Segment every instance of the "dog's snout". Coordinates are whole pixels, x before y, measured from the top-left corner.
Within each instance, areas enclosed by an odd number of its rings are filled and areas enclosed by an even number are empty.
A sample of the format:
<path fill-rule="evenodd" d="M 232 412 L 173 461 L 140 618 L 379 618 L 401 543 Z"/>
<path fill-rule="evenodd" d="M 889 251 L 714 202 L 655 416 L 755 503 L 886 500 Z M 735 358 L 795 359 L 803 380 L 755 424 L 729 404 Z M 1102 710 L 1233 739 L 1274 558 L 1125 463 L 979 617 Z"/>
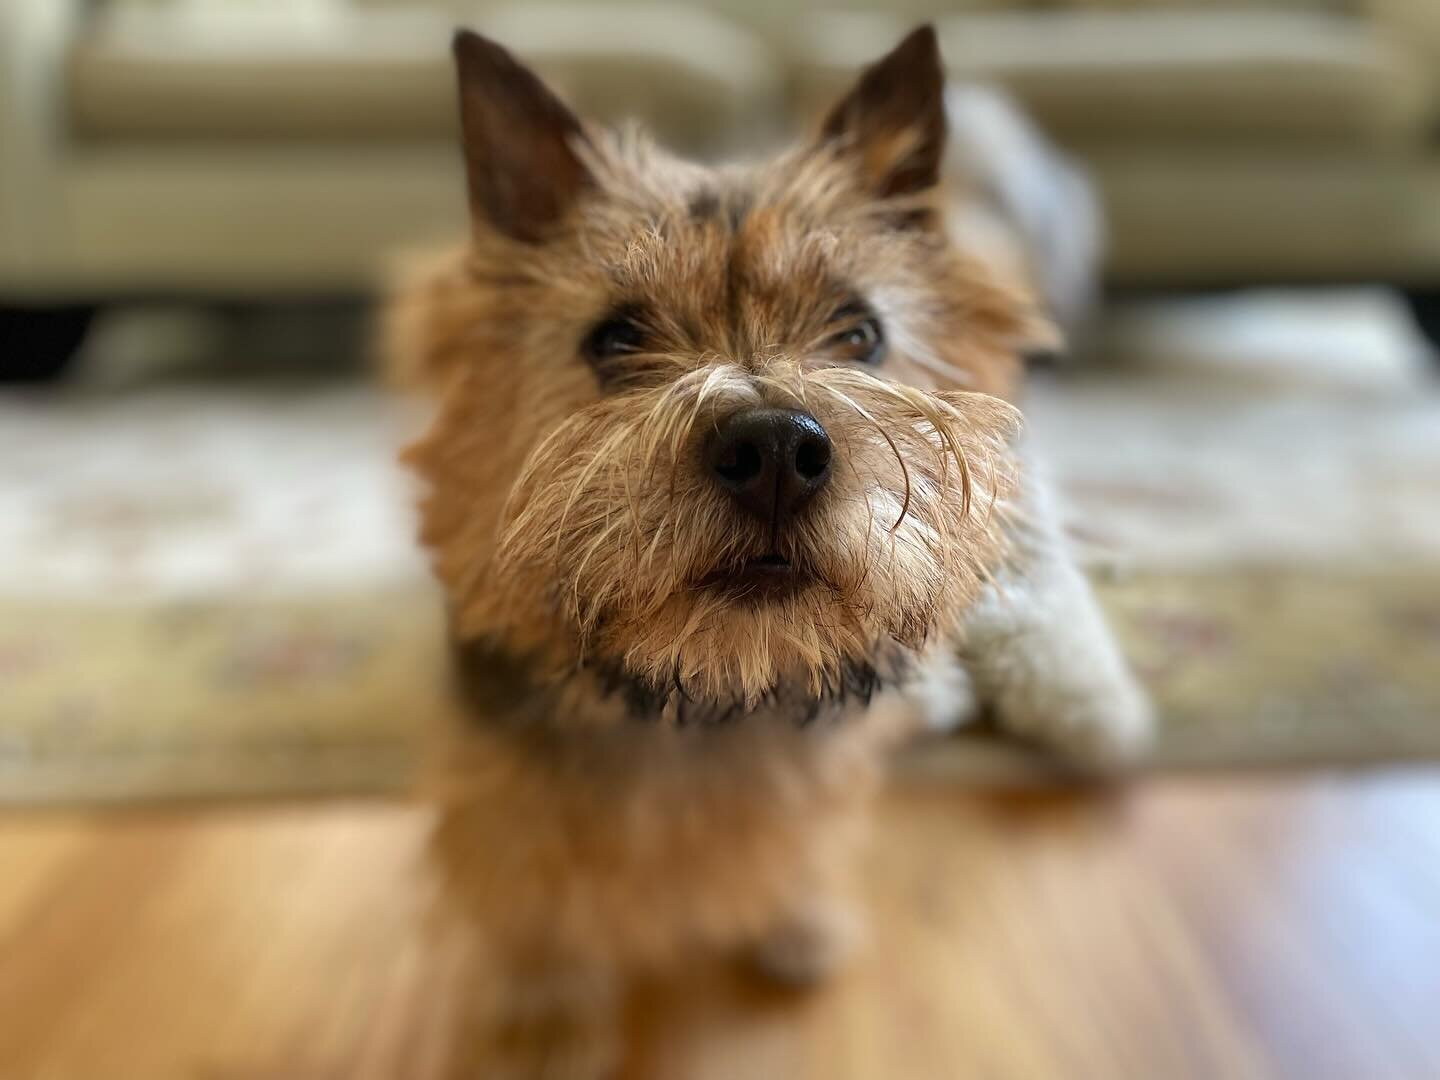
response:
<path fill-rule="evenodd" d="M 750 512 L 766 522 L 776 524 L 799 510 L 828 480 L 831 472 L 832 444 L 822 425 L 809 413 L 788 409 L 753 407 L 739 410 L 722 421 L 706 449 L 706 463 L 712 478 Z"/>

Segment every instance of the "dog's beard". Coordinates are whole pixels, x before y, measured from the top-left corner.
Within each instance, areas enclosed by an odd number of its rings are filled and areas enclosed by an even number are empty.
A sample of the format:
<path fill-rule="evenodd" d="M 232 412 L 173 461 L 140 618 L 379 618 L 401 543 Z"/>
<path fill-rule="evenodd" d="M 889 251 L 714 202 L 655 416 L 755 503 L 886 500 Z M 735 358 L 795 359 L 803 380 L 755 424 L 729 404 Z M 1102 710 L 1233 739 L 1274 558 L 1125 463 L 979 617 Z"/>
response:
<path fill-rule="evenodd" d="M 1008 447 L 1019 422 L 1011 406 L 983 394 L 928 392 L 879 380 L 856 369 L 785 364 L 756 375 L 728 365 L 691 370 L 669 384 L 614 393 L 568 419 L 531 454 L 507 505 L 495 561 L 469 585 L 474 603 L 467 605 L 488 632 L 557 636 L 555 655 L 614 675 L 643 690 L 729 710 L 750 710 L 771 699 L 819 702 L 894 672 L 898 656 L 919 648 L 967 602 L 1001 556 L 1000 508 L 1014 481 Z M 818 417 L 836 446 L 833 479 L 801 516 L 776 533 L 741 512 L 700 468 L 698 445 L 714 419 L 739 406 L 763 402 L 803 407 Z M 761 557 L 782 557 L 792 568 L 781 584 L 747 577 Z"/>

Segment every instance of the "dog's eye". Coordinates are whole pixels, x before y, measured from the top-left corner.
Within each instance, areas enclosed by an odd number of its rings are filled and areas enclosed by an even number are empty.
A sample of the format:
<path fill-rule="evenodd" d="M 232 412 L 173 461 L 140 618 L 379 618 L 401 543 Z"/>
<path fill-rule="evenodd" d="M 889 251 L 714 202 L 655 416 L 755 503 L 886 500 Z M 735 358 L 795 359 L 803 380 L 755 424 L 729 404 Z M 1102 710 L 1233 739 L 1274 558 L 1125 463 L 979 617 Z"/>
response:
<path fill-rule="evenodd" d="M 885 351 L 885 339 L 879 319 L 865 308 L 858 305 L 850 305 L 836 313 L 836 321 L 842 321 L 844 327 L 827 340 L 827 349 L 846 361 L 870 364 L 876 364 L 882 359 Z"/>
<path fill-rule="evenodd" d="M 600 360 L 619 355 L 641 352 L 645 342 L 645 330 L 629 315 L 617 315 L 597 324 L 586 337 L 583 348 L 590 358 Z"/>

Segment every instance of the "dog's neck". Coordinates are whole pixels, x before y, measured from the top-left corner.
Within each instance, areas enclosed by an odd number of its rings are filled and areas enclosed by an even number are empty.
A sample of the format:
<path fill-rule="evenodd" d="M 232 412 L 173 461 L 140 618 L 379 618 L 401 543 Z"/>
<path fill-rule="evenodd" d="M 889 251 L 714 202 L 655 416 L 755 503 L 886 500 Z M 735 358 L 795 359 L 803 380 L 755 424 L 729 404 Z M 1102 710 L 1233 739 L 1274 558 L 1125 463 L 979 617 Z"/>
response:
<path fill-rule="evenodd" d="M 785 722 L 800 728 L 832 720 L 841 714 L 868 706 L 873 696 L 887 684 L 899 680 L 907 665 L 901 649 L 888 652 L 882 662 L 847 664 L 819 696 L 791 685 L 777 687 L 752 708 L 735 701 L 700 701 L 686 694 L 679 682 L 662 688 L 648 684 L 611 665 L 590 664 L 558 678 L 541 671 L 534 661 L 490 638 L 452 639 L 452 661 L 456 690 L 469 721 L 488 728 L 557 736 L 567 732 L 640 725 L 676 727 L 716 728 L 742 721 Z"/>

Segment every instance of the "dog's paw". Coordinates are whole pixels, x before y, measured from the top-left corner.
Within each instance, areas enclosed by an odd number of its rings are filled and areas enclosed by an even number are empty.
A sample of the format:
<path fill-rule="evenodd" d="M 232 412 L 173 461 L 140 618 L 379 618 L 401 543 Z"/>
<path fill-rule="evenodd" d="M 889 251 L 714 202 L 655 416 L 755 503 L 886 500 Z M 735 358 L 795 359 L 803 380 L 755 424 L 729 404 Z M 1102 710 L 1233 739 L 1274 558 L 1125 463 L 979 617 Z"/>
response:
<path fill-rule="evenodd" d="M 1051 744 L 1081 765 L 1105 769 L 1120 769 L 1144 757 L 1154 740 L 1155 725 L 1152 707 L 1148 695 L 1132 678 L 1122 677 L 1105 686 L 1096 688 L 1078 700 L 1072 701 L 1051 726 Z"/>
<path fill-rule="evenodd" d="M 610 1080 L 617 1076 L 621 1060 L 617 983 L 607 973 L 571 967 L 539 968 L 518 964 L 484 969 L 484 978 L 462 1002 L 463 1021 L 457 1024 L 444 1075 L 489 1080 Z"/>
<path fill-rule="evenodd" d="M 1109 678 L 1089 680 L 1081 684 L 1039 686 L 995 703 L 998 723 L 1004 728 L 1041 743 L 1078 767 L 1104 772 L 1118 771 L 1144 757 L 1154 740 L 1155 724 L 1152 706 L 1147 693 L 1128 672 L 1115 672 Z"/>
<path fill-rule="evenodd" d="M 982 711 L 973 680 L 958 658 L 946 652 L 941 652 L 920 668 L 916 676 L 904 689 L 904 697 L 913 715 L 911 730 L 938 732 L 954 731 L 971 723 Z"/>
<path fill-rule="evenodd" d="M 816 901 L 811 907 L 778 923 L 750 951 L 749 958 L 757 970 L 772 981 L 791 987 L 804 988 L 824 981 L 840 969 L 858 949 L 864 938 L 863 924 L 854 910 L 837 902 Z"/>
<path fill-rule="evenodd" d="M 618 1072 L 620 1058 L 618 1037 L 612 1018 L 588 1018 L 575 1015 L 552 1014 L 539 1016 L 510 1017 L 486 1031 L 481 1044 L 455 1074 L 491 1080 L 612 1080 Z"/>

